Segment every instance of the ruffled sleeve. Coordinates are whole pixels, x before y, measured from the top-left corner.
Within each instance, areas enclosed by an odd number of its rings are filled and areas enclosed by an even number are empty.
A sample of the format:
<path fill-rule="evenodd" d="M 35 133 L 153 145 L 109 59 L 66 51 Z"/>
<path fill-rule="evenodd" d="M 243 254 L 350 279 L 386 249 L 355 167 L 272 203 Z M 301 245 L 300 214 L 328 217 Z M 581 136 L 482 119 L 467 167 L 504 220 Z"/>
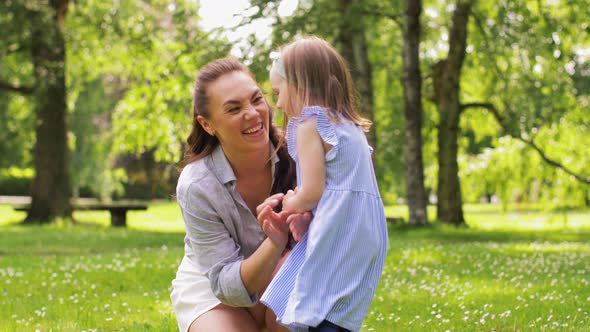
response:
<path fill-rule="evenodd" d="M 327 116 L 324 109 L 318 106 L 310 106 L 304 108 L 300 116 L 291 118 L 287 127 L 287 138 L 288 150 L 291 157 L 296 161 L 298 160 L 297 155 L 296 134 L 298 125 L 308 119 L 312 118 L 316 118 L 318 133 L 324 142 L 332 146 L 332 149 L 325 155 L 326 161 L 330 161 L 335 157 L 339 141 L 335 128 L 335 124 L 332 123 Z"/>

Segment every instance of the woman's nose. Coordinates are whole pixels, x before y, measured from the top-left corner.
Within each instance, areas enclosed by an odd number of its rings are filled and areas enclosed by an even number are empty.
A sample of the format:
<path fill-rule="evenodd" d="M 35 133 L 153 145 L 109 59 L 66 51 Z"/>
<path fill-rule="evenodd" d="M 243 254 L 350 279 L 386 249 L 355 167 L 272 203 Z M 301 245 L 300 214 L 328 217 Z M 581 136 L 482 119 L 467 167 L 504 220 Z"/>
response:
<path fill-rule="evenodd" d="M 258 116 L 258 112 L 255 106 L 251 104 L 250 103 L 247 107 L 247 108 L 244 113 L 246 118 L 250 118 Z"/>

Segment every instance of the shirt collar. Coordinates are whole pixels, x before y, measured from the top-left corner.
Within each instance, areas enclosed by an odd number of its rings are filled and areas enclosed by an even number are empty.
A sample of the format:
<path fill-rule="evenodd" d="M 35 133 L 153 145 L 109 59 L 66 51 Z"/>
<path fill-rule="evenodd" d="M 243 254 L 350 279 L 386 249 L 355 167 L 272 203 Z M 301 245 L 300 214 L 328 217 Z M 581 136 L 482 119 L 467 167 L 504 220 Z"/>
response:
<path fill-rule="evenodd" d="M 215 175 L 219 180 L 223 185 L 231 184 L 233 188 L 235 185 L 236 178 L 232 168 L 224 153 L 223 149 L 220 144 L 211 154 L 208 159 L 209 163 L 209 168 Z M 271 141 L 269 145 L 270 152 L 272 156 L 271 159 L 272 163 L 271 166 L 272 182 L 274 185 L 275 178 L 274 174 L 275 174 L 276 163 L 280 162 L 280 159 L 275 151 L 275 146 Z"/>

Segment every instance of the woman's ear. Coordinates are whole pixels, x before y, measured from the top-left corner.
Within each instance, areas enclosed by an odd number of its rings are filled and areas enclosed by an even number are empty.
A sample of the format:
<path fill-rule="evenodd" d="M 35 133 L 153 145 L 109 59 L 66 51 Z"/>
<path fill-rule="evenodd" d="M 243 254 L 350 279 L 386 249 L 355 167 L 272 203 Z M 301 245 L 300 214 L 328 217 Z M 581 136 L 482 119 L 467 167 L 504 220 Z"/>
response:
<path fill-rule="evenodd" d="M 201 126 L 209 135 L 214 136 L 215 136 L 215 131 L 211 126 L 208 120 L 203 117 L 204 116 L 198 115 L 197 118 L 197 120 Z"/>

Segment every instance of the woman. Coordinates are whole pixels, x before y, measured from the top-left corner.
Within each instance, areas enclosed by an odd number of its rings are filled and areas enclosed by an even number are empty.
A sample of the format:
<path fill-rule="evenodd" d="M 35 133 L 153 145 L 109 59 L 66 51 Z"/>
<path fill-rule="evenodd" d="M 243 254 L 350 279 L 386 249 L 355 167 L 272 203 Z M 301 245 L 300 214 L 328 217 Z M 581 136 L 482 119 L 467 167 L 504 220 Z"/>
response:
<path fill-rule="evenodd" d="M 188 145 L 177 187 L 177 198 L 185 223 L 185 254 L 172 285 L 173 289 L 171 296 L 180 331 L 259 331 L 265 327 L 271 331 L 286 330 L 275 322 L 275 315 L 258 302 L 258 298 L 269 283 L 286 250 L 288 239 L 288 227 L 281 216 L 269 211 L 278 205 L 284 193 L 295 184 L 294 167 L 272 121 L 272 111 L 247 67 L 234 59 L 219 59 L 205 66 L 198 75 L 194 94 L 193 127 L 187 141 Z M 311 218 L 309 213 L 297 218 L 307 223 Z M 259 213 L 260 226 L 256 217 L 258 207 Z"/>

